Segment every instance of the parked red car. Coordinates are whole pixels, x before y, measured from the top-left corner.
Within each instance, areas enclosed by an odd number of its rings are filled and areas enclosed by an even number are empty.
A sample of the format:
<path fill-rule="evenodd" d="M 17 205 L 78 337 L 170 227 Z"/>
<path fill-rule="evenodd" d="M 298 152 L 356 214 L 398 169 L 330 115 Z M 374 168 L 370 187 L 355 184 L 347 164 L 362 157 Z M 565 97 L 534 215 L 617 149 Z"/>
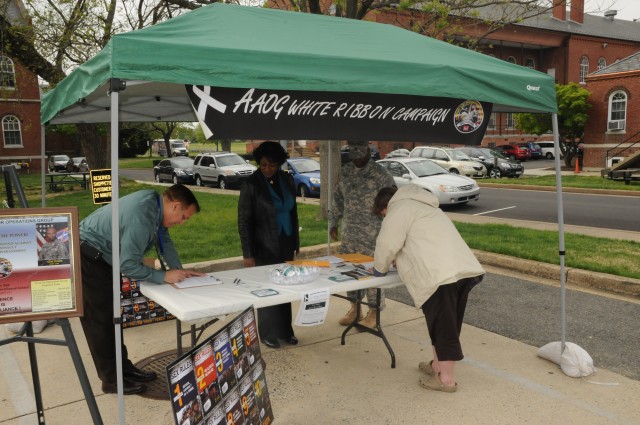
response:
<path fill-rule="evenodd" d="M 504 145 L 499 147 L 504 155 L 511 159 L 517 159 L 515 160 L 525 161 L 531 158 L 531 153 L 527 147 L 516 145 Z"/>

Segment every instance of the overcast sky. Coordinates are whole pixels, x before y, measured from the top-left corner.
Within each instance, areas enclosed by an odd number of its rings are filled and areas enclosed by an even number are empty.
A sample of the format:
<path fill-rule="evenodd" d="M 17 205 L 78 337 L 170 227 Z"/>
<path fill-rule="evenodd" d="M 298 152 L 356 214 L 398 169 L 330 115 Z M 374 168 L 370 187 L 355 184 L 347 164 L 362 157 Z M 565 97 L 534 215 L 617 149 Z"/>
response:
<path fill-rule="evenodd" d="M 640 0 L 585 0 L 585 12 L 589 13 L 593 13 L 594 10 L 617 10 L 616 19 L 622 19 L 631 21 L 637 18 L 640 22 Z M 602 12 L 594 14 L 602 15 Z"/>

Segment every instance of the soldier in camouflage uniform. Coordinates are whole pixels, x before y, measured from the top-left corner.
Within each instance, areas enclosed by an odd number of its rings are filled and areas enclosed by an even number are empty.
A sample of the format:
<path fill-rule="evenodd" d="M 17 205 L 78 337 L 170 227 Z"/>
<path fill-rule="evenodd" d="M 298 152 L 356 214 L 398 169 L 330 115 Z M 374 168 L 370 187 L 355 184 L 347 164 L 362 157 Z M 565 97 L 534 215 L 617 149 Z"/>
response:
<path fill-rule="evenodd" d="M 338 222 L 342 220 L 340 253 L 359 253 L 370 256 L 374 255 L 376 239 L 381 225 L 381 218 L 372 214 L 373 203 L 379 190 L 384 187 L 396 186 L 394 180 L 390 173 L 379 164 L 371 160 L 368 142 L 364 141 L 348 141 L 351 162 L 343 166 L 341 179 L 333 195 L 333 205 L 329 213 L 330 235 L 333 241 L 338 240 Z M 357 313 L 356 304 L 352 303 L 350 311 L 338 322 L 345 326 L 353 322 Z M 372 328 L 376 323 L 377 311 L 370 308 L 367 317 L 359 323 Z M 372 304 L 376 302 L 376 288 L 368 288 L 367 293 L 367 301 Z M 384 308 L 384 293 L 382 293 L 380 309 Z M 352 297 L 357 296 L 357 291 L 351 291 L 347 294 Z"/>
<path fill-rule="evenodd" d="M 47 243 L 43 245 L 39 254 L 39 260 L 49 260 L 68 259 L 69 257 L 68 250 L 64 243 L 57 239 L 57 232 L 54 226 L 47 228 L 46 233 L 46 237 Z"/>

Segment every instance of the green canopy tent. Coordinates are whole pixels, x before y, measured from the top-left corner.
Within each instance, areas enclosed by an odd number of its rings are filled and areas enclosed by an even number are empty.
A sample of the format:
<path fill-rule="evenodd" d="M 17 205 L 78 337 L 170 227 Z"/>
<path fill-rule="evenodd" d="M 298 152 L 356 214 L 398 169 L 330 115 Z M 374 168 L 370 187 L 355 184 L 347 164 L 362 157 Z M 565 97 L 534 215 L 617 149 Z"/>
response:
<path fill-rule="evenodd" d="M 364 128 L 357 121 L 373 122 L 383 136 L 370 138 L 366 132 L 353 131 L 348 137 L 378 140 L 425 140 L 424 132 L 437 141 L 441 130 L 453 136 L 446 143 L 478 144 L 482 137 L 492 111 L 553 113 L 558 189 L 560 252 L 564 252 L 561 188 L 557 129 L 555 81 L 548 75 L 458 47 L 389 25 L 317 15 L 215 3 L 148 28 L 114 36 L 102 51 L 75 70 L 42 98 L 42 124 L 111 122 L 112 174 L 115 182 L 118 174 L 118 123 L 153 121 L 202 121 L 214 134 L 247 139 L 248 130 L 255 127 L 242 119 L 220 131 L 217 123 L 253 115 L 265 138 L 294 139 L 304 133 L 306 139 L 323 139 L 327 135 L 321 131 L 334 122 L 321 121 L 328 116 L 334 118 L 341 105 L 370 105 L 370 115 L 338 114 L 338 128 Z M 451 126 L 464 122 L 470 103 L 485 112 L 476 117 L 474 126 L 457 131 Z M 305 112 L 292 115 L 306 120 L 302 126 L 296 119 L 282 126 L 285 117 L 291 118 L 291 104 L 309 100 Z M 114 278 L 114 315 L 119 315 L 118 281 Z M 113 242 L 118 245 L 118 215 L 113 216 Z M 411 125 L 411 131 L 394 138 L 394 132 L 405 125 Z M 564 343 L 564 272 L 562 278 L 562 330 Z M 120 275 L 117 249 L 114 254 L 114 276 Z M 113 185 L 113 207 L 118 209 L 118 187 Z M 391 118 L 402 110 L 398 119 L 379 119 L 383 111 Z M 284 112 L 276 116 L 276 100 L 280 100 Z M 381 107 L 377 115 L 371 116 L 375 107 Z M 218 98 L 219 94 L 226 96 L 222 103 Z"/>

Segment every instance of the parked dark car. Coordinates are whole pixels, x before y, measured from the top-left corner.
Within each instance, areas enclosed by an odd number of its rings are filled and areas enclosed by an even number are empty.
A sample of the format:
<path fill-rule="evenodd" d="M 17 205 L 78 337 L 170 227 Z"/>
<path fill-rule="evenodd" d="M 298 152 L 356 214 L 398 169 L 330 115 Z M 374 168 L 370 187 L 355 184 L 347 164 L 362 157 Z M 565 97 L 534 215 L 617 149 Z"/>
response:
<path fill-rule="evenodd" d="M 175 184 L 179 183 L 194 184 L 193 168 L 194 160 L 187 157 L 176 157 L 162 160 L 154 167 L 154 177 L 156 182 L 170 181 Z"/>
<path fill-rule="evenodd" d="M 70 159 L 67 155 L 50 155 L 48 163 L 48 168 L 49 172 L 58 171 L 66 171 L 67 164 Z"/>
<path fill-rule="evenodd" d="M 499 151 L 481 147 L 461 147 L 455 148 L 462 151 L 474 160 L 483 163 L 487 169 L 488 176 L 492 178 L 509 177 L 520 177 L 524 171 L 524 167 L 520 161 L 512 160 L 508 158 Z"/>
<path fill-rule="evenodd" d="M 526 147 L 515 144 L 511 145 L 504 145 L 499 147 L 502 153 L 507 157 L 511 159 L 516 159 L 521 161 L 525 161 L 531 158 L 531 154 L 528 148 Z"/>
<path fill-rule="evenodd" d="M 294 158 L 289 158 L 283 166 L 284 170 L 289 172 L 293 177 L 298 195 L 303 197 L 320 196 L 320 187 L 321 182 L 320 177 L 320 166 L 319 162 L 313 159 L 304 157 L 298 157 Z"/>
<path fill-rule="evenodd" d="M 72 172 L 85 172 L 89 171 L 89 167 L 85 157 L 73 157 L 67 162 L 66 167 L 66 171 L 71 173 Z"/>

